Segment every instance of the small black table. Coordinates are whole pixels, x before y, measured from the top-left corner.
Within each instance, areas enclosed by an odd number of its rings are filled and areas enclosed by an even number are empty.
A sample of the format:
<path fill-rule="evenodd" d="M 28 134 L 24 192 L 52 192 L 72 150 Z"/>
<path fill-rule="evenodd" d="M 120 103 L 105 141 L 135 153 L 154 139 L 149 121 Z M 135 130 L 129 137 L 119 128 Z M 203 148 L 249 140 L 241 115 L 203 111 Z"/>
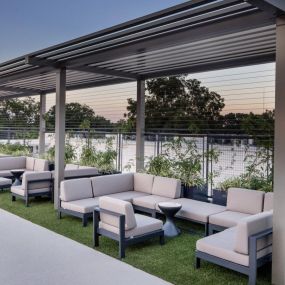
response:
<path fill-rule="evenodd" d="M 182 208 L 182 205 L 178 203 L 172 202 L 162 202 L 158 204 L 158 206 L 159 208 L 166 217 L 166 221 L 163 227 L 164 232 L 165 236 L 170 237 L 175 237 L 179 235 L 181 231 L 178 229 L 174 222 L 174 217 L 178 211 Z"/>
<path fill-rule="evenodd" d="M 11 170 L 11 172 L 15 179 L 14 184 L 13 182 L 12 186 L 17 186 L 21 185 L 21 181 L 20 178 L 25 171 L 26 170 L 20 169 L 14 169 L 16 170 Z"/>

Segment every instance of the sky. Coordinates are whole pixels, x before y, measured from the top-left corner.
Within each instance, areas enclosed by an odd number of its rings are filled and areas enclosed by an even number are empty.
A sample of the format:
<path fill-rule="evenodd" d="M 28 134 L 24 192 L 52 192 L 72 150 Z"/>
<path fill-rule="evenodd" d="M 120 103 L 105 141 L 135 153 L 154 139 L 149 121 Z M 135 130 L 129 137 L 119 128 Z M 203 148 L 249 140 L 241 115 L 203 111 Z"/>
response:
<path fill-rule="evenodd" d="M 0 0 L 0 35 L 1 39 L 0 50 L 0 63 L 4 61 L 59 43 L 121 23 L 183 2 L 182 0 L 47 0 Z M 273 63 L 263 65 L 202 73 L 189 75 L 193 78 L 197 78 L 206 86 L 222 95 L 225 99 L 226 106 L 223 113 L 234 112 L 252 112 L 261 113 L 268 109 L 272 109 L 274 105 L 274 84 L 275 68 Z M 67 102 L 79 101 L 92 107 L 96 114 L 104 116 L 114 121 L 121 119 L 126 109 L 127 98 L 135 98 L 136 90 L 135 83 L 112 86 L 79 90 L 67 93 Z M 52 106 L 55 102 L 55 95 L 48 95 L 47 106 Z"/>
<path fill-rule="evenodd" d="M 4 61 L 59 43 L 103 29 L 147 14 L 153 12 L 181 3 L 186 1 L 178 0 L 1 0 L 0 11 L 0 36 L 1 40 L 0 49 L 0 63 Z"/>

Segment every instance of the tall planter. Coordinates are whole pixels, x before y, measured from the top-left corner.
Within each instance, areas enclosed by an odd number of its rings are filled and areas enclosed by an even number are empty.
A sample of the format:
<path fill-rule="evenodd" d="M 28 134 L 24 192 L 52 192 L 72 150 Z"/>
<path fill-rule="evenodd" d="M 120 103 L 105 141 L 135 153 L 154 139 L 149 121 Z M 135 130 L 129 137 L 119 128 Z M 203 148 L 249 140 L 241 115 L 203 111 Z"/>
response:
<path fill-rule="evenodd" d="M 226 206 L 227 202 L 227 191 L 222 191 L 218 189 L 213 189 L 213 203 L 219 205 Z"/>
<path fill-rule="evenodd" d="M 184 184 L 182 184 L 182 197 L 185 198 L 196 200 L 200 201 L 209 202 L 208 195 L 208 191 L 207 186 L 206 184 L 201 186 L 188 186 Z"/>

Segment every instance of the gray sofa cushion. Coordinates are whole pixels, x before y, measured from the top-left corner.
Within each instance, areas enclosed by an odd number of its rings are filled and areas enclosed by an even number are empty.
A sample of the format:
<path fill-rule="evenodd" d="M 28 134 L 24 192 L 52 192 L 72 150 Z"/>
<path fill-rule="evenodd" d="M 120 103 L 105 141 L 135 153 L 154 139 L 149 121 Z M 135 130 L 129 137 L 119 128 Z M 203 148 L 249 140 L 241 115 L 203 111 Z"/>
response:
<path fill-rule="evenodd" d="M 79 165 L 75 164 L 66 164 L 65 166 L 65 170 L 78 169 L 79 167 Z"/>
<path fill-rule="evenodd" d="M 34 171 L 35 158 L 31 157 L 26 157 L 26 170 L 30 171 Z"/>
<path fill-rule="evenodd" d="M 264 200 L 263 212 L 264 211 L 268 211 L 273 210 L 274 196 L 273 192 L 267 192 L 269 193 L 265 193 Z"/>
<path fill-rule="evenodd" d="M 95 177 L 91 178 L 93 191 L 95 197 L 99 196 L 103 196 L 107 195 L 112 194 L 129 191 L 133 191 L 134 186 L 133 181 L 133 174 L 131 173 L 126 173 L 128 174 L 123 174 L 107 175 Z"/>
<path fill-rule="evenodd" d="M 161 230 L 163 225 L 162 221 L 143 215 L 135 214 L 136 222 L 136 227 L 130 230 L 125 231 L 125 237 L 128 238 L 143 235 L 154 231 Z M 107 230 L 116 234 L 119 235 L 119 229 L 116 227 L 100 222 L 99 224 L 99 228 Z"/>
<path fill-rule="evenodd" d="M 88 199 L 84 199 L 66 202 L 65 201 L 61 201 L 61 206 L 64 210 L 65 209 L 81 213 L 91 213 L 94 211 L 95 207 L 98 207 L 99 203 L 98 198 L 86 198 Z"/>
<path fill-rule="evenodd" d="M 180 203 L 182 206 L 181 210 L 178 212 L 176 216 L 188 219 L 205 223 L 209 223 L 209 216 L 215 214 L 222 212 L 226 210 L 226 207 L 209 203 L 199 201 L 190 199 L 182 198 L 178 199 L 176 199 L 175 202 Z"/>
<path fill-rule="evenodd" d="M 49 170 L 48 161 L 43 159 L 35 159 L 34 166 L 34 171 L 47 171 Z"/>
<path fill-rule="evenodd" d="M 83 178 L 79 179 L 67 180 L 61 182 L 60 189 L 60 198 L 61 200 L 66 202 L 84 199 L 91 198 L 93 198 L 93 194 L 92 190 L 91 181 L 89 178 Z"/>
<path fill-rule="evenodd" d="M 271 228 L 273 227 L 273 211 L 266 211 L 243 219 L 237 224 L 234 248 L 235 251 L 242 254 L 249 254 L 249 236 L 253 235 Z M 257 249 L 260 250 L 264 248 L 272 245 L 272 236 L 271 236 L 258 240 L 257 245 Z"/>
<path fill-rule="evenodd" d="M 200 251 L 231 262 L 239 264 L 245 266 L 249 266 L 249 256 L 244 254 L 239 253 L 234 250 L 235 245 L 236 231 L 236 227 L 231 228 L 221 232 L 201 239 L 197 241 L 196 245 L 196 249 Z M 272 252 L 272 247 L 268 247 L 262 250 L 257 253 L 257 257 L 259 258 L 268 254 Z"/>
<path fill-rule="evenodd" d="M 264 192 L 255 190 L 251 190 L 238 188 L 229 188 L 228 190 L 227 203 L 227 210 L 239 212 L 249 214 L 256 214 L 262 212 L 263 208 L 263 206 Z"/>
<path fill-rule="evenodd" d="M 5 158 L 1 158 L 0 165 L 0 171 L 3 170 L 7 171 L 6 170 L 21 169 L 26 169 L 26 157 L 3 157 Z"/>
<path fill-rule="evenodd" d="M 155 176 L 154 179 L 152 193 L 154 195 L 171 198 L 173 199 L 176 198 L 180 198 L 181 194 L 181 184 L 180 180 L 172 178 L 170 178 Z"/>
<path fill-rule="evenodd" d="M 45 189 L 50 189 L 52 181 L 35 182 L 31 184 L 28 184 L 29 181 L 33 181 L 43 179 L 51 179 L 51 172 L 47 171 L 35 172 L 28 172 L 30 171 L 23 173 L 22 185 L 22 189 L 30 191 L 31 190 L 40 189 L 47 188 Z"/>
<path fill-rule="evenodd" d="M 122 200 L 127 201 L 132 203 L 134 198 L 143 197 L 150 195 L 148 194 L 136 191 L 126 191 L 128 192 L 124 192 L 112 194 L 106 195 L 109 197 L 110 197 Z"/>
<path fill-rule="evenodd" d="M 89 167 L 85 167 L 87 168 L 70 169 L 66 169 L 64 172 L 65 179 L 66 178 L 70 178 L 74 177 L 74 178 L 82 176 L 90 177 L 94 176 L 98 174 L 98 170 L 95 168 Z"/>
<path fill-rule="evenodd" d="M 228 228 L 231 227 L 236 226 L 238 222 L 242 219 L 247 217 L 251 215 L 249 214 L 231 211 L 226 210 L 226 211 L 221 212 L 221 213 L 210 215 L 209 220 L 210 224 L 212 224 Z"/>
<path fill-rule="evenodd" d="M 109 210 L 107 211 L 116 212 L 114 213 L 125 215 L 125 228 L 126 230 L 130 230 L 136 227 L 136 221 L 133 208 L 131 204 L 129 202 L 109 197 L 105 196 L 106 197 L 100 197 L 99 200 L 99 205 L 100 209 Z M 100 219 L 102 224 L 106 224 L 111 226 L 114 227 L 119 228 L 119 218 L 115 216 L 111 215 L 101 212 L 100 215 Z"/>
<path fill-rule="evenodd" d="M 134 205 L 149 209 L 154 210 L 158 209 L 157 206 L 158 203 L 162 202 L 173 201 L 173 199 L 165 197 L 154 195 L 148 195 L 150 196 L 138 197 L 133 199 L 133 203 Z"/>
<path fill-rule="evenodd" d="M 152 190 L 154 177 L 153 175 L 141 173 L 134 173 L 134 191 L 143 192 L 148 194 L 152 194 Z"/>

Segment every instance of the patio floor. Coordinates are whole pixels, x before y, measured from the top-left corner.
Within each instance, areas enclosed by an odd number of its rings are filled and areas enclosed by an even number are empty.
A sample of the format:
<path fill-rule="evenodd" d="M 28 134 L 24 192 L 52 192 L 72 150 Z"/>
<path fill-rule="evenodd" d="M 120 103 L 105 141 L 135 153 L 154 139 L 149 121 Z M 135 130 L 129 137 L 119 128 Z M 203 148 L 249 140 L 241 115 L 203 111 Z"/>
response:
<path fill-rule="evenodd" d="M 118 284 L 134 284 L 163 285 L 170 284 L 158 278 L 133 267 L 125 263 L 103 254 L 77 242 L 34 224 L 15 215 L 0 209 L 0 250 L 1 254 L 0 261 L 0 284 L 11 285 L 29 284 L 30 285 L 47 285 L 66 284 L 70 285 L 101 284 L 107 285 Z"/>

